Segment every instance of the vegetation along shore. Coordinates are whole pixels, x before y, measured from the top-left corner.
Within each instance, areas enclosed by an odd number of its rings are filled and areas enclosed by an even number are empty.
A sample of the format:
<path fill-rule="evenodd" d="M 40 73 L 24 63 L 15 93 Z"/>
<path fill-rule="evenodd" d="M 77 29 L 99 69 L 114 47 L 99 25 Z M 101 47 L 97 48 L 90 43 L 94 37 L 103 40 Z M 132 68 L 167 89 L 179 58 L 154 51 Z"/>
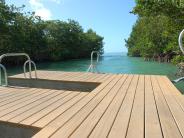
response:
<path fill-rule="evenodd" d="M 103 52 L 103 37 L 99 35 L 91 29 L 85 31 L 82 27 L 77 21 L 71 20 L 66 21 L 56 20 L 51 20 L 43 21 L 39 16 L 35 16 L 35 12 L 24 12 L 24 5 L 18 8 L 13 5 L 7 5 L 4 0 L 0 0 L 0 54 L 18 52 L 24 52 L 30 55 L 34 61 L 57 61 L 65 59 L 73 59 L 86 58 L 90 57 L 91 51 L 96 50 L 100 51 L 101 55 Z M 15 64 L 20 63 L 23 59 L 16 60 L 8 59 L 10 64 Z"/>
<path fill-rule="evenodd" d="M 136 0 L 136 5 L 132 11 L 132 14 L 138 15 L 138 19 L 133 27 L 130 37 L 126 40 L 126 46 L 128 49 L 128 54 L 129 56 L 142 57 L 147 61 L 154 60 L 161 62 L 171 62 L 175 64 L 179 63 L 184 61 L 184 57 L 179 49 L 178 44 L 178 38 L 179 34 L 184 28 L 184 1 L 170 1 L 166 0 L 160 1 L 152 0 L 148 1 L 140 0 Z"/>

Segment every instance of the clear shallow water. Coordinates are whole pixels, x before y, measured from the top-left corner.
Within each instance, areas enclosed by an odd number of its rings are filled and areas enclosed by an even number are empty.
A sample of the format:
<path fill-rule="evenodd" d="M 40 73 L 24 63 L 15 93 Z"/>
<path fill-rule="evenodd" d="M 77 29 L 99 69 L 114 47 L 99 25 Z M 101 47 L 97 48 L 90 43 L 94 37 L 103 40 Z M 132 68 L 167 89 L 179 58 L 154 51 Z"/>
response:
<path fill-rule="evenodd" d="M 112 54 L 106 54 L 100 58 L 100 59 L 99 63 L 97 67 L 100 72 L 107 73 L 118 73 L 135 74 L 139 74 L 158 75 L 167 75 L 171 80 L 175 78 L 176 78 L 174 74 L 177 72 L 177 68 L 173 65 L 168 63 L 148 62 L 146 62 L 141 58 L 129 57 L 124 53 L 116 53 Z M 90 64 L 90 59 L 87 59 L 83 60 L 74 60 L 58 62 L 50 62 L 37 64 L 37 68 L 41 70 L 48 70 L 67 71 L 82 71 L 82 72 L 86 71 Z M 20 73 L 22 72 L 22 68 L 18 67 L 14 67 L 14 68 L 7 69 L 10 75 Z M 184 93 L 184 82 L 181 82 L 177 84 L 176 85 L 177 88 Z"/>

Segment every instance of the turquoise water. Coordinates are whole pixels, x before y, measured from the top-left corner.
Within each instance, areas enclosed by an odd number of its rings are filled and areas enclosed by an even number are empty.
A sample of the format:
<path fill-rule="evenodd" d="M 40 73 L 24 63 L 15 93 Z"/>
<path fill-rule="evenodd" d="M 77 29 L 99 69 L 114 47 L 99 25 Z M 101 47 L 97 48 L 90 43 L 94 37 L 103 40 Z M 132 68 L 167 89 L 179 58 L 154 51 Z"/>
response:
<path fill-rule="evenodd" d="M 141 58 L 129 57 L 124 53 L 116 53 L 112 54 L 106 54 L 100 58 L 100 60 L 98 66 L 97 66 L 99 71 L 105 73 L 119 73 L 136 74 L 140 74 L 159 75 L 167 75 L 171 80 L 175 78 L 176 78 L 174 74 L 176 73 L 177 69 L 174 65 L 167 63 L 150 62 L 146 62 Z M 50 62 L 37 64 L 37 68 L 41 70 L 48 70 L 67 71 L 82 71 L 82 72 L 86 71 L 88 67 L 90 64 L 90 59 L 86 59 L 84 60 L 74 60 L 58 62 Z M 22 72 L 22 68 L 18 67 L 13 67 L 15 68 L 8 69 L 8 73 L 12 75 L 13 74 L 21 73 Z M 176 86 L 180 91 L 184 92 L 184 82 L 179 82 Z"/>

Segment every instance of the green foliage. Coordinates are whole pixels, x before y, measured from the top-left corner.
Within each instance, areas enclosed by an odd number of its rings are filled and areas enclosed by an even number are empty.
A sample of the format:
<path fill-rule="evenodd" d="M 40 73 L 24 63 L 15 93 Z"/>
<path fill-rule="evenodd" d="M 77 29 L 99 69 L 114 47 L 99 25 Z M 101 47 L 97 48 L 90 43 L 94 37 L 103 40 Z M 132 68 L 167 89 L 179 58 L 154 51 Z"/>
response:
<path fill-rule="evenodd" d="M 39 17 L 34 15 L 34 11 L 33 13 L 28 12 L 27 14 L 22 12 L 24 6 L 18 8 L 13 5 L 10 6 L 6 4 L 4 0 L 0 0 L 0 54 L 11 52 L 24 52 L 29 54 L 33 60 L 38 61 L 47 61 L 45 60 L 56 61 L 66 59 L 88 58 L 93 50 L 99 50 L 103 54 L 103 38 L 97 34 L 90 28 L 86 33 L 82 28 L 79 23 L 73 20 L 64 21 L 56 20 L 44 21 Z M 10 62 L 14 63 L 13 58 Z M 19 62 L 24 59 L 20 59 Z"/>
<path fill-rule="evenodd" d="M 184 1 L 182 0 L 136 0 L 136 5 L 133 10 L 132 12 L 139 15 L 140 16 L 150 16 L 165 15 L 174 18 L 178 19 L 182 15 L 184 15 L 184 11 L 183 13 L 184 7 Z"/>
<path fill-rule="evenodd" d="M 174 64 L 178 64 L 179 63 L 184 62 L 184 56 L 178 55 L 174 57 L 171 62 Z"/>
<path fill-rule="evenodd" d="M 175 55 L 180 52 L 179 48 L 178 47 L 178 36 L 180 32 L 183 28 L 184 20 L 184 3 L 175 1 L 170 1 L 164 0 L 160 1 L 154 0 L 150 1 L 144 0 L 136 0 L 136 5 L 133 10 L 132 13 L 138 15 L 138 18 L 136 23 L 133 27 L 132 32 L 130 36 L 126 41 L 126 46 L 128 49 L 128 55 L 135 56 L 149 57 L 151 58 L 155 56 L 163 56 L 167 55 L 171 56 Z"/>

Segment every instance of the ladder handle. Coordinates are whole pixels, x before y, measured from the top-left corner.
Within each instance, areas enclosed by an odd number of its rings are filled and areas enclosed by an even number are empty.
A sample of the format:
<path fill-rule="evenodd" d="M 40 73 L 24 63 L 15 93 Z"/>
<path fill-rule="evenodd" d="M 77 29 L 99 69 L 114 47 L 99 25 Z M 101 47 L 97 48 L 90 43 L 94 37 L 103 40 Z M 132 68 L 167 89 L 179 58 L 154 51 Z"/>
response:
<path fill-rule="evenodd" d="M 0 71 L 1 71 L 1 67 L 2 68 L 4 72 L 4 77 L 5 75 L 4 79 L 5 77 L 5 86 L 8 86 L 8 82 L 7 73 L 6 69 L 4 65 L 0 64 Z M 2 76 L 0 79 L 0 83 L 2 86 Z M 1 75 L 1 72 L 0 73 Z"/>
<path fill-rule="evenodd" d="M 33 64 L 35 73 L 35 78 L 37 78 L 37 71 L 36 64 L 31 60 L 27 60 L 24 64 L 23 68 L 24 72 L 24 77 L 27 78 L 26 75 L 26 66 L 28 62 L 29 64 L 30 67 L 30 64 Z"/>
<path fill-rule="evenodd" d="M 29 55 L 25 53 L 7 53 L 0 56 L 0 63 L 1 63 L 3 58 L 6 57 L 19 56 L 23 56 L 28 57 L 26 58 L 30 61 L 31 60 Z M 31 73 L 31 62 L 29 62 L 29 78 L 32 78 Z"/>
<path fill-rule="evenodd" d="M 95 70 L 98 72 L 96 68 L 96 64 L 93 63 L 93 60 L 94 54 L 98 54 L 97 55 L 96 63 L 98 63 L 100 54 L 99 53 L 98 51 L 92 51 L 91 54 L 91 63 L 88 69 L 87 68 L 87 72 L 93 72 L 94 74 Z"/>
<path fill-rule="evenodd" d="M 93 64 L 93 57 L 95 53 L 97 54 L 97 58 L 96 62 L 100 61 L 99 60 L 99 55 L 100 55 L 98 51 L 92 51 L 91 56 L 91 64 Z"/>
<path fill-rule="evenodd" d="M 180 49 L 184 55 L 184 49 L 182 40 L 184 32 L 184 29 L 183 29 L 179 36 L 179 39 L 178 40 Z"/>

